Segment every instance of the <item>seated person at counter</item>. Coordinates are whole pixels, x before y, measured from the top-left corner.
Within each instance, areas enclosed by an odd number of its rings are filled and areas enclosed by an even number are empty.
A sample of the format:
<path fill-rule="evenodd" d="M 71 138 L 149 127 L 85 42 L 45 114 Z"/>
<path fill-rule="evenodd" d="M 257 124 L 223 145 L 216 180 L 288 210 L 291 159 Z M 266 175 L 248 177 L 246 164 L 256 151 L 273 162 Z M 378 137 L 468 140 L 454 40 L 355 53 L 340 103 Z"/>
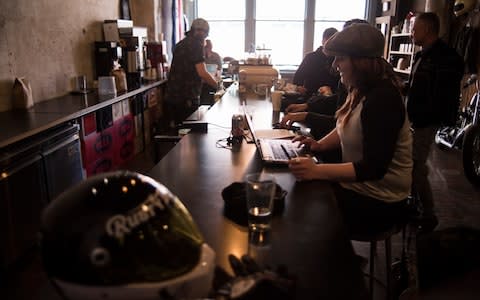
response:
<path fill-rule="evenodd" d="M 220 55 L 218 53 L 213 51 L 213 47 L 212 43 L 210 39 L 206 39 L 205 42 L 204 50 L 205 54 L 205 63 L 208 65 L 216 65 L 216 69 L 217 71 L 215 75 L 215 77 L 220 78 L 222 71 L 222 59 Z"/>
<path fill-rule="evenodd" d="M 290 128 L 295 122 L 301 122 L 311 129 L 312 135 L 317 139 L 321 138 L 330 132 L 335 126 L 335 113 L 344 103 L 348 92 L 343 85 L 344 84 L 339 83 L 336 94 L 328 96 L 321 96 L 313 97 L 303 104 L 293 104 L 288 106 L 286 110 L 286 115 L 282 118 L 281 123 L 282 127 Z"/>
<path fill-rule="evenodd" d="M 335 113 L 344 103 L 348 92 L 342 82 L 338 80 L 335 94 L 331 95 L 315 95 L 308 99 L 306 103 L 289 104 L 284 111 L 287 113 L 281 121 L 281 124 L 286 127 L 290 127 L 295 122 L 303 122 L 312 129 L 312 135 L 317 139 L 321 138 L 331 131 L 335 126 Z M 353 24 L 368 24 L 367 20 L 359 19 L 352 19 L 345 22 L 343 29 Z"/>
<path fill-rule="evenodd" d="M 333 60 L 331 57 L 327 57 L 323 52 L 323 46 L 320 46 L 313 52 L 307 53 L 294 75 L 293 82 L 304 99 L 307 99 L 314 94 L 321 88 L 326 89 L 326 94 L 332 94 L 336 89 L 339 78 L 337 73 L 332 69 L 331 65 Z M 332 27 L 324 30 L 322 37 L 322 45 L 334 34 L 338 31 Z"/>
<path fill-rule="evenodd" d="M 316 179 L 333 181 L 336 198 L 349 228 L 353 229 L 360 225 L 383 224 L 405 217 L 406 199 L 410 195 L 412 164 L 411 150 L 412 140 L 405 108 L 400 92 L 401 84 L 394 74 L 392 66 L 382 58 L 384 46 L 384 37 L 379 30 L 369 24 L 355 24 L 346 28 L 332 37 L 325 45 L 324 52 L 335 57 L 333 64 L 340 73 L 342 83 L 349 89 L 345 104 L 336 113 L 336 127 L 328 135 L 317 141 L 311 138 L 299 137 L 295 139 L 315 152 L 321 152 L 331 149 L 341 148 L 343 162 L 317 164 L 310 158 L 296 158 L 289 161 L 289 168 L 298 180 L 312 180 Z"/>
<path fill-rule="evenodd" d="M 218 53 L 213 51 L 213 47 L 212 43 L 210 39 L 206 39 L 204 47 L 205 62 L 208 72 L 218 81 L 220 81 L 222 74 L 222 58 Z M 217 90 L 217 87 L 213 87 L 203 81 L 201 94 L 200 98 L 200 104 L 208 104 L 210 105 L 214 103 L 214 95 Z"/>

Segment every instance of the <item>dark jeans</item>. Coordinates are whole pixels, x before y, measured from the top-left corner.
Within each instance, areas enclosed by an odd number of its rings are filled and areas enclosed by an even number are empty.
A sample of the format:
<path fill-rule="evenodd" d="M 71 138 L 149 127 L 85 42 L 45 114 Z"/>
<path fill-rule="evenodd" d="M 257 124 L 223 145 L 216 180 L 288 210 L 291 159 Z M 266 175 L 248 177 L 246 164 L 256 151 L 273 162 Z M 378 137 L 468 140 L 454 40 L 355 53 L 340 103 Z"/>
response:
<path fill-rule="evenodd" d="M 342 187 L 338 184 L 333 185 L 335 195 L 349 233 L 365 232 L 366 231 L 378 229 L 387 228 L 394 224 L 406 221 L 408 214 L 407 203 L 406 199 L 399 202 L 391 203 L 363 195 Z"/>
<path fill-rule="evenodd" d="M 436 132 L 438 128 L 436 125 L 424 128 L 415 128 L 413 132 L 413 145 L 412 149 L 413 153 L 413 171 L 412 194 L 418 198 L 422 204 L 423 210 L 423 215 L 429 217 L 435 215 L 434 210 L 434 202 L 432 190 L 428 179 L 429 169 L 427 161 L 431 151 L 431 147 L 434 142 Z"/>
<path fill-rule="evenodd" d="M 165 106 L 164 106 L 166 114 L 165 116 L 169 123 L 174 122 L 174 125 L 179 125 L 198 108 L 199 104 L 199 98 L 194 100 L 183 101 L 175 102 L 165 102 Z"/>

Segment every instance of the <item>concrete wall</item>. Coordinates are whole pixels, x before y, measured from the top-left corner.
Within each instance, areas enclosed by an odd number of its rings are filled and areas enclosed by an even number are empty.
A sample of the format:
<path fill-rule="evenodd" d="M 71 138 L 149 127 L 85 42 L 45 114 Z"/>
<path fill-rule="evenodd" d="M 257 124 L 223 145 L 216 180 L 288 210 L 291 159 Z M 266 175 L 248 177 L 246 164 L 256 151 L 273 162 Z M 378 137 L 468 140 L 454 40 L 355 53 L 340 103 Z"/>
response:
<path fill-rule="evenodd" d="M 5 111 L 11 109 L 11 90 L 15 77 L 26 76 L 30 81 L 32 86 L 34 102 L 38 102 L 68 93 L 73 87 L 71 78 L 85 73 L 90 84 L 93 80 L 94 70 L 93 41 L 103 39 L 102 25 L 104 19 L 119 19 L 119 0 L 0 0 L 0 111 Z"/>
<path fill-rule="evenodd" d="M 137 26 L 146 27 L 148 32 L 148 41 L 154 41 L 158 42 L 162 40 L 161 35 L 161 18 L 162 0 L 130 0 L 129 2 L 130 4 L 131 18 L 134 22 L 134 25 Z"/>

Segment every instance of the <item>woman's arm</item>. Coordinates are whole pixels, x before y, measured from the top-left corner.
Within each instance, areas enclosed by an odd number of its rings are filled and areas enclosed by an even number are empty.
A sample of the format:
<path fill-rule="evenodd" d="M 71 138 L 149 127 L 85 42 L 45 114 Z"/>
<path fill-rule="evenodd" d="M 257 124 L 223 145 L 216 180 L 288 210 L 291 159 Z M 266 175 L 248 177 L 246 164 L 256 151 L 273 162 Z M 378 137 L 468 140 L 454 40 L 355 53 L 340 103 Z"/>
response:
<path fill-rule="evenodd" d="M 317 164 L 310 158 L 296 158 L 289 161 L 289 168 L 297 179 L 302 180 L 311 180 L 316 179 L 338 181 L 353 181 L 356 179 L 356 175 L 354 167 L 352 163 L 324 164 Z M 337 130 L 333 129 L 329 134 L 317 142 L 311 143 L 309 145 L 312 151 L 323 151 L 335 149 L 340 147 L 340 139 Z M 306 140 L 300 142 L 308 145 Z"/>
<path fill-rule="evenodd" d="M 317 142 L 316 151 L 317 151 L 321 152 L 340 148 L 341 146 L 340 139 L 337 131 L 335 127 L 331 132 Z"/>
<path fill-rule="evenodd" d="M 302 136 L 298 136 L 293 139 L 292 142 L 299 142 L 299 147 L 304 146 L 308 147 L 311 151 L 316 152 L 320 152 L 340 148 L 340 140 L 336 129 L 334 129 L 323 138 L 318 141 L 310 137 Z"/>
<path fill-rule="evenodd" d="M 356 181 L 356 175 L 355 170 L 352 163 L 323 164 L 317 164 L 310 158 L 304 158 L 296 158 L 289 161 L 289 167 L 295 177 L 300 180 L 311 180 L 316 179 L 320 180 L 343 181 Z"/>
<path fill-rule="evenodd" d="M 399 93 L 392 89 L 385 88 L 378 89 L 368 95 L 367 100 L 365 100 L 361 114 L 363 145 L 363 154 L 361 160 L 354 162 L 354 165 L 358 181 L 377 180 L 383 178 L 388 169 L 394 155 L 400 130 L 404 124 L 405 118 L 405 110 L 404 105 Z"/>

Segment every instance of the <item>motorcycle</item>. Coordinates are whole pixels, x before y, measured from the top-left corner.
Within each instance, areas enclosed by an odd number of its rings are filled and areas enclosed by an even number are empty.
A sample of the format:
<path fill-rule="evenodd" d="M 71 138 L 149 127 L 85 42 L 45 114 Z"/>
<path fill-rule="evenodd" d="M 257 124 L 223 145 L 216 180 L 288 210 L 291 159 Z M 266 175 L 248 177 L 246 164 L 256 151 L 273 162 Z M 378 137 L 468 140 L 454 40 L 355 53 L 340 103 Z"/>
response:
<path fill-rule="evenodd" d="M 460 109 L 458 116 L 457 121 L 455 126 L 447 126 L 439 128 L 436 133 L 435 140 L 436 145 L 442 149 L 458 149 L 462 151 L 462 158 L 464 173 L 467 179 L 476 186 L 480 186 L 480 93 L 479 82 L 476 75 L 471 75 L 463 87 L 464 89 L 475 82 L 476 90 L 469 103 L 464 107 Z"/>

